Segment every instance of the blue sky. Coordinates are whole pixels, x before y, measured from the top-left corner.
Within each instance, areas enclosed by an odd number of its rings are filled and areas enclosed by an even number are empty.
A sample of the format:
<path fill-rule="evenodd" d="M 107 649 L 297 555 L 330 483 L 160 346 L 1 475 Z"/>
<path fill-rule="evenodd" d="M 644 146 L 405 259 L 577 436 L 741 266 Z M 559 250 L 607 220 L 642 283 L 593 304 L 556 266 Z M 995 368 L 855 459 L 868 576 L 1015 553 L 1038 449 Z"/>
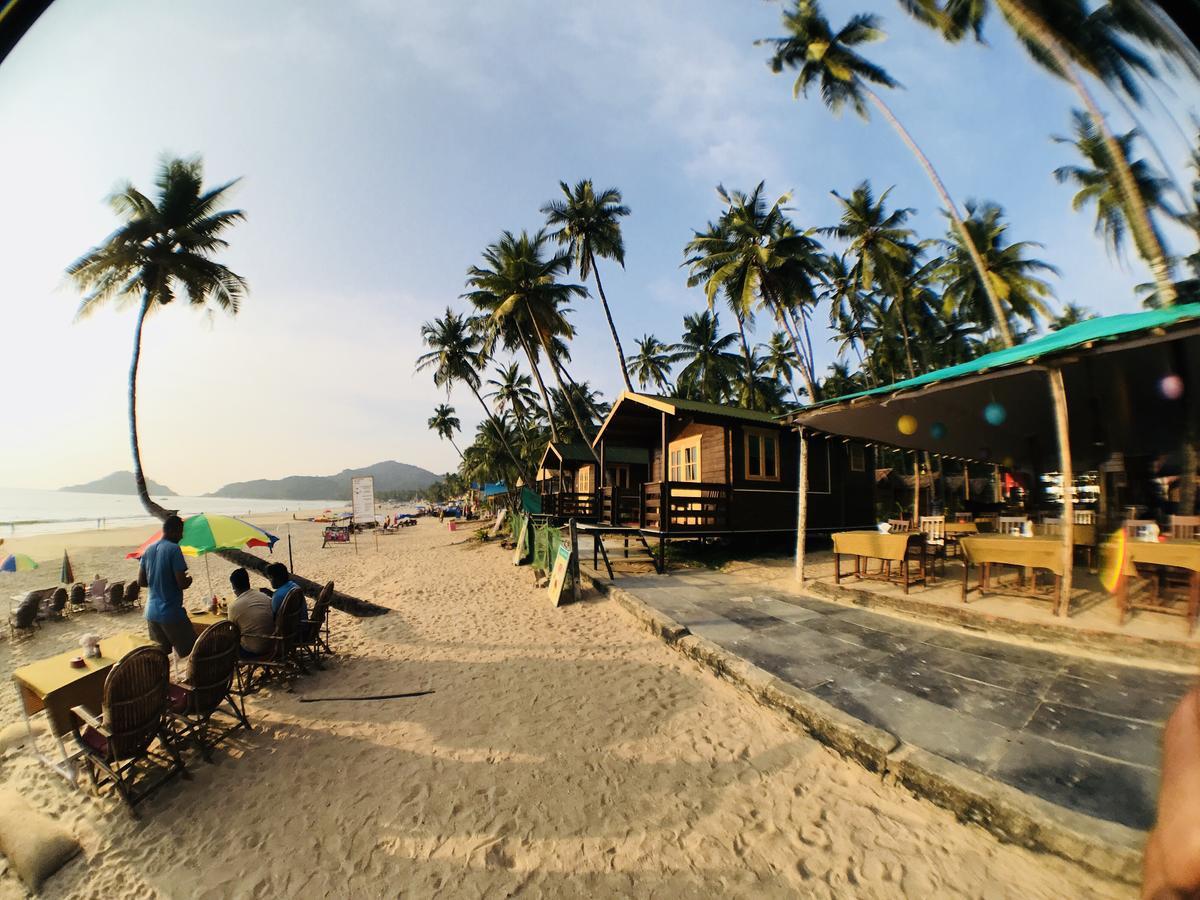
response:
<path fill-rule="evenodd" d="M 106 311 L 73 325 L 76 297 L 62 269 L 116 225 L 102 199 L 126 177 L 148 189 L 159 153 L 203 154 L 211 182 L 243 176 L 234 198 L 250 217 L 233 231 L 224 261 L 250 281 L 251 295 L 237 319 L 172 308 L 148 322 L 140 391 L 145 462 L 150 475 L 185 492 L 210 490 L 230 480 L 334 471 L 391 457 L 444 472 L 457 458 L 424 427 L 440 392 L 412 370 L 420 324 L 459 300 L 465 270 L 503 229 L 535 228 L 560 179 L 619 186 L 633 212 L 625 224 L 627 268 L 603 267 L 606 289 L 627 350 L 646 331 L 674 340 L 683 316 L 704 304 L 679 267 L 684 242 L 719 211 L 715 185 L 748 189 L 763 178 L 771 195 L 792 191 L 793 218 L 803 226 L 831 224 L 838 214 L 830 189 L 845 193 L 864 178 L 918 212 L 914 224 L 926 236 L 942 229 L 934 195 L 920 170 L 884 122 L 832 117 L 816 99 L 792 101 L 790 77 L 771 75 L 753 39 L 778 33 L 779 4 L 750 0 L 429 3 L 358 0 L 341 4 L 57 0 L 0 68 L 0 248 L 0 294 L 5 310 L 0 379 L 22 403 L 0 461 L 0 485 L 54 487 L 129 466 L 124 397 L 133 311 Z M 896 3 L 870 0 L 853 5 L 826 3 L 835 25 L 856 10 L 880 12 L 891 37 L 868 52 L 907 87 L 888 97 L 960 201 L 977 196 L 1001 202 L 1012 221 L 1011 237 L 1044 243 L 1040 256 L 1061 268 L 1057 296 L 1107 313 L 1135 308 L 1132 285 L 1149 279 L 1140 261 L 1114 262 L 1050 172 L 1073 157 L 1048 136 L 1068 132 L 1073 94 L 1030 64 L 998 22 L 989 31 L 990 46 L 948 46 L 904 17 Z M 598 302 L 578 303 L 573 373 L 614 396 L 620 384 Z M 1147 125 L 1180 173 L 1187 147 L 1174 125 L 1150 115 Z M 1176 87 L 1165 95 L 1179 122 L 1197 110 L 1196 87 Z M 481 417 L 472 397 L 452 397 L 468 432 Z M 834 357 L 823 343 L 821 366 Z"/>

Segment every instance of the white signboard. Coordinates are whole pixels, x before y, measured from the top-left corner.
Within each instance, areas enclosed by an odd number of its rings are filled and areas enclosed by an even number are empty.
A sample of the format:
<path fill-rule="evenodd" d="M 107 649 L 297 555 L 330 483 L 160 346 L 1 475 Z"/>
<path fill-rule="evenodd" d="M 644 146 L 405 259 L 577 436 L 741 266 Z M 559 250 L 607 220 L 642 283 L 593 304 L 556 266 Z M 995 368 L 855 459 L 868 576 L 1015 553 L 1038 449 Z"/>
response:
<path fill-rule="evenodd" d="M 353 521 L 361 523 L 375 521 L 375 504 L 373 476 L 358 476 L 351 479 L 352 509 Z"/>

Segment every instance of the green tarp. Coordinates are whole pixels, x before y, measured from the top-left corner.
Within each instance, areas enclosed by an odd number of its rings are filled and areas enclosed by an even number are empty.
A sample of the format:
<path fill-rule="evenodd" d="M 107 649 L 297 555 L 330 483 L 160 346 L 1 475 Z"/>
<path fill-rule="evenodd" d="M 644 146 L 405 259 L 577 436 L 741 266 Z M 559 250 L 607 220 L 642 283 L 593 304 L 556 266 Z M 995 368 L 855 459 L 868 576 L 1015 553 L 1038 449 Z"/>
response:
<path fill-rule="evenodd" d="M 525 512 L 534 515 L 540 515 L 542 512 L 542 497 L 534 491 L 527 487 L 523 487 L 521 491 L 521 504 Z"/>
<path fill-rule="evenodd" d="M 533 568 L 544 571 L 549 571 L 552 567 L 557 550 L 562 540 L 562 534 L 561 529 L 548 526 L 540 526 L 535 529 L 534 540 L 533 558 L 532 562 Z"/>

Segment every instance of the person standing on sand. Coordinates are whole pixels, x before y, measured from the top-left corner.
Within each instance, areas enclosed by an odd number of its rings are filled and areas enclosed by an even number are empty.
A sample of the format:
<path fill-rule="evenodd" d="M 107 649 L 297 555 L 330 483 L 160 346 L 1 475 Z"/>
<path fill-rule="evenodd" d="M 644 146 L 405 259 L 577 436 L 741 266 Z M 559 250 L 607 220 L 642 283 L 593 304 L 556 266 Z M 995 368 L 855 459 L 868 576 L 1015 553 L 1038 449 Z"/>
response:
<path fill-rule="evenodd" d="M 183 535 L 183 519 L 174 514 L 164 521 L 161 539 L 152 545 L 142 554 L 137 583 L 150 591 L 144 612 L 150 638 L 168 653 L 173 648 L 181 659 L 189 655 L 195 642 L 195 632 L 183 606 L 183 591 L 193 583 L 179 543 Z"/>

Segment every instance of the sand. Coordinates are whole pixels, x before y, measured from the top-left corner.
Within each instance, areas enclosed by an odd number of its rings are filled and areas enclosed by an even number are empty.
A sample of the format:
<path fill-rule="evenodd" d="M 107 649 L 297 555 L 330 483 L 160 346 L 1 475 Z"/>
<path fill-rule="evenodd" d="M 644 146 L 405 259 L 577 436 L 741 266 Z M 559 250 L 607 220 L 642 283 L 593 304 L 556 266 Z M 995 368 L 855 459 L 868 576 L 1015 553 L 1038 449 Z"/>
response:
<path fill-rule="evenodd" d="M 286 690 L 264 692 L 248 704 L 255 732 L 239 734 L 209 766 L 190 754 L 191 781 L 174 780 L 144 805 L 142 822 L 133 822 L 114 800 L 72 788 L 20 749 L 0 755 L 0 781 L 69 826 L 85 851 L 46 884 L 47 897 L 328 896 L 624 896 L 1003 897 L 1131 897 L 1131 889 L 1103 881 L 1062 860 L 1007 845 L 833 753 L 643 632 L 613 602 L 592 596 L 556 610 L 509 554 L 424 519 L 417 527 L 352 546 L 321 550 L 319 525 L 292 525 L 297 570 L 396 610 L 383 617 L 359 620 L 334 613 L 335 664 Z M 32 642 L 0 642 L 0 671 L 73 646 L 80 632 L 139 630 L 138 616 L 86 614 L 66 623 L 49 623 Z M 71 550 L 110 578 L 128 577 L 133 568 L 118 559 L 134 541 Z M 423 690 L 437 692 L 417 699 L 301 704 L 300 696 Z M 39 545 L 53 573 L 21 576 L 30 588 L 53 582 L 64 538 L 56 535 Z M 0 729 L 20 717 L 14 691 L 0 690 Z M 0 862 L 0 899 L 25 895 L 14 875 Z M 212 576 L 224 586 L 228 564 L 215 559 Z M 44 539 L 10 542 L 20 552 Z"/>

